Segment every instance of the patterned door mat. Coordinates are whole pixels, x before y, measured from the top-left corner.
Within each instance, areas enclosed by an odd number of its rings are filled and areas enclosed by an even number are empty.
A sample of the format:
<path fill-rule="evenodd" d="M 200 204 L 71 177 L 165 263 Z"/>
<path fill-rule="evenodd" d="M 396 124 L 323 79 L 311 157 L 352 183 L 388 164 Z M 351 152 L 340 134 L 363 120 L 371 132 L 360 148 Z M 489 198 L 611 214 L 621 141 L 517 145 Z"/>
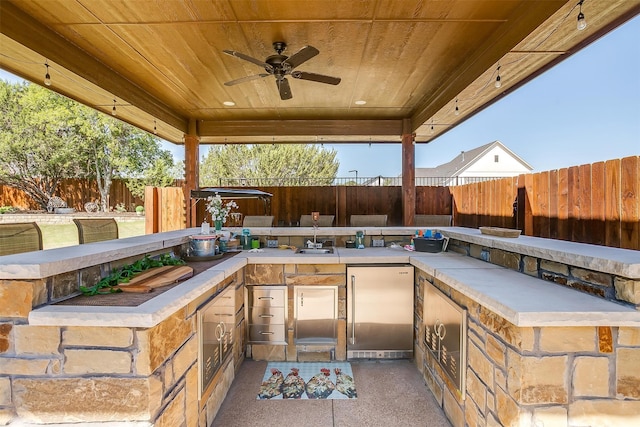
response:
<path fill-rule="evenodd" d="M 267 399 L 273 400 L 282 399 L 356 399 L 357 393 L 350 363 L 346 362 L 305 362 L 301 363 L 289 362 L 270 362 L 267 366 L 257 398 L 258 400 Z"/>

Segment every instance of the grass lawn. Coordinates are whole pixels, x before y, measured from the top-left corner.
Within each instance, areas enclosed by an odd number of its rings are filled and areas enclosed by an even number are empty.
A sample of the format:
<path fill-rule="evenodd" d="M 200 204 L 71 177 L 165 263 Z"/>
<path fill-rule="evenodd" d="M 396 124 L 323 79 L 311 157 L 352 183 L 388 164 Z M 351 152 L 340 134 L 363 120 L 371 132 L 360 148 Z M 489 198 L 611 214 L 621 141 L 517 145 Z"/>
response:
<path fill-rule="evenodd" d="M 43 243 L 43 249 L 49 249 L 70 246 L 78 244 L 78 230 L 74 223 L 68 224 L 38 224 L 42 231 Z M 123 222 L 118 222 L 118 232 L 120 238 L 132 237 L 145 234 L 145 219 Z"/>

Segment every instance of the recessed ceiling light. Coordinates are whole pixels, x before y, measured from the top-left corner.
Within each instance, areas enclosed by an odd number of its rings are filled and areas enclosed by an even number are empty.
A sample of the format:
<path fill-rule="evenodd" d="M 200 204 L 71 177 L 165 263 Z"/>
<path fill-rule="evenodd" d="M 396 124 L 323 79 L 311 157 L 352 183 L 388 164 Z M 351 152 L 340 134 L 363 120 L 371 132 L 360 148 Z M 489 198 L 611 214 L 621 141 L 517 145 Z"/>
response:
<path fill-rule="evenodd" d="M 365 105 L 366 103 L 366 101 L 364 100 L 356 100 L 355 103 L 357 105 Z"/>
<path fill-rule="evenodd" d="M 222 103 L 226 106 L 235 106 L 235 102 L 231 101 L 225 101 Z"/>

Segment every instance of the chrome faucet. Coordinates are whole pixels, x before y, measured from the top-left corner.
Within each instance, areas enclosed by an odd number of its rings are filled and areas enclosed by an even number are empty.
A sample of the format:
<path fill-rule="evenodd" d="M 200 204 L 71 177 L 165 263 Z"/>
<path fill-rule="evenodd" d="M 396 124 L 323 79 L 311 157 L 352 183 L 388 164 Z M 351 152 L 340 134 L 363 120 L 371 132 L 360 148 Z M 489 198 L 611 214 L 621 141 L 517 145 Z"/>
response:
<path fill-rule="evenodd" d="M 318 223 L 319 219 L 319 212 L 312 212 L 311 215 L 313 223 L 313 247 L 314 249 L 318 248 L 317 241 L 317 231 L 319 227 Z"/>

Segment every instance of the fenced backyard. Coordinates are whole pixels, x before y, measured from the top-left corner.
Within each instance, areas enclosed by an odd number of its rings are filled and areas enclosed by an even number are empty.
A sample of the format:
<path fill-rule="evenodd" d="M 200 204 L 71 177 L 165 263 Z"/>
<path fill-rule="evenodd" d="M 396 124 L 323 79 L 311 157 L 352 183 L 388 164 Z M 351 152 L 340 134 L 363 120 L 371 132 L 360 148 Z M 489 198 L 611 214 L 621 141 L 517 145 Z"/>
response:
<path fill-rule="evenodd" d="M 453 215 L 453 225 L 473 228 L 491 226 L 520 229 L 526 235 L 640 250 L 640 155 L 566 168 L 455 186 L 416 186 L 416 215 Z M 301 215 L 314 211 L 335 215 L 335 226 L 348 226 L 349 216 L 355 214 L 387 214 L 389 226 L 402 226 L 402 188 L 398 186 L 323 185 L 319 186 L 260 186 L 259 189 L 273 194 L 268 211 L 278 226 L 296 226 Z M 164 188 L 147 188 L 145 208 L 154 210 L 147 213 L 146 233 L 184 227 L 184 198 L 181 186 Z M 92 193 L 83 194 L 79 189 L 91 187 L 86 183 L 66 187 L 64 194 L 69 195 L 70 207 L 82 206 Z M 246 215 L 265 215 L 265 204 L 257 199 L 237 200 L 239 211 Z M 111 203 L 139 204 L 143 202 L 130 197 L 124 184 L 114 184 Z M 7 189 L 0 187 L 0 205 L 13 205 L 12 201 L 26 196 L 13 194 L 13 199 L 7 198 Z M 198 224 L 204 219 L 204 204 L 201 200 L 196 206 Z"/>

